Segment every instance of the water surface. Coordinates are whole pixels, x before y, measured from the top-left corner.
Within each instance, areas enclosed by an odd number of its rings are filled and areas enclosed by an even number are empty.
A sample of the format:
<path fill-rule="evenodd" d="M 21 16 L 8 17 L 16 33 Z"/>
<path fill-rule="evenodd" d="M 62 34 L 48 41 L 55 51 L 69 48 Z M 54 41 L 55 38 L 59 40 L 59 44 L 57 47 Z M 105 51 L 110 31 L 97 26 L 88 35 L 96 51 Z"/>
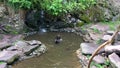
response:
<path fill-rule="evenodd" d="M 80 43 L 82 42 L 82 38 L 79 36 L 75 34 L 71 33 L 63 33 L 53 32 L 50 32 L 42 34 L 37 34 L 27 37 L 26 40 L 31 40 L 36 39 L 34 40 L 39 40 L 46 45 L 48 49 L 47 53 L 44 54 L 40 56 L 28 59 L 20 62 L 14 65 L 13 68 L 80 68 L 80 66 L 79 59 L 77 59 L 75 51 L 79 48 Z M 60 34 L 63 40 L 60 44 L 55 44 L 54 41 L 56 35 L 57 35 Z"/>

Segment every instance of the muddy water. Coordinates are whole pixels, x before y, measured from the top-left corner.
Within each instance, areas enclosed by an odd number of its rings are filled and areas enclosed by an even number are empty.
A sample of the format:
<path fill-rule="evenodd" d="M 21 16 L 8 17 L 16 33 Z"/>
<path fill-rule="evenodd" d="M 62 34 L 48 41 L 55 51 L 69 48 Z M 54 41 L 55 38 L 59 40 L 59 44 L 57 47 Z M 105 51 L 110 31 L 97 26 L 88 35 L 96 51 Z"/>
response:
<path fill-rule="evenodd" d="M 41 34 L 37 34 L 27 37 L 26 40 L 31 40 L 36 39 L 34 40 L 39 40 L 46 45 L 48 49 L 47 53 L 44 54 L 40 56 L 28 59 L 20 62 L 14 65 L 13 68 L 80 68 L 80 64 L 79 61 L 76 56 L 75 52 L 79 47 L 80 43 L 82 42 L 82 38 L 81 37 L 76 35 L 77 34 L 69 33 L 63 33 L 53 32 L 49 32 L 47 33 Z M 63 40 L 60 44 L 55 44 L 54 42 L 55 36 L 58 34 L 60 34 Z"/>

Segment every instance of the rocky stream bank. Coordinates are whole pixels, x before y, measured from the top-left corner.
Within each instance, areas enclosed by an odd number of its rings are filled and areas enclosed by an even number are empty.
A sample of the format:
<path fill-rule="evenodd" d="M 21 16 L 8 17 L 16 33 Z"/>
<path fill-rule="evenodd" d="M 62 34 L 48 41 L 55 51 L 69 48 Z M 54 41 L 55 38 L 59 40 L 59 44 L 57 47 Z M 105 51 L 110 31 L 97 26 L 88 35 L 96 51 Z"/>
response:
<path fill-rule="evenodd" d="M 87 29 L 87 30 L 89 34 L 90 39 L 91 38 L 90 42 L 89 39 L 86 43 L 86 41 L 80 44 L 80 48 L 76 51 L 77 55 L 77 57 L 81 60 L 79 60 L 82 65 L 82 68 L 86 68 L 88 64 L 88 59 L 89 61 L 90 57 L 94 51 L 98 48 L 98 46 L 110 39 L 111 39 L 112 36 L 115 31 L 110 30 L 110 27 L 108 25 L 96 24 L 95 25 L 89 26 Z M 91 68 L 119 68 L 120 64 L 120 55 L 119 51 L 120 47 L 119 49 L 120 45 L 120 33 L 119 31 L 116 37 L 115 36 L 115 40 L 111 45 L 113 46 L 109 46 L 105 47 L 99 51 L 99 53 L 94 57 L 92 62 L 91 64 Z M 95 31 L 98 30 L 97 32 Z M 119 50 L 114 50 L 117 49 Z M 95 29 L 97 30 L 94 30 Z"/>
<path fill-rule="evenodd" d="M 15 35 L 17 36 L 9 35 L 4 35 L 0 34 L 0 68 L 12 68 L 12 64 L 16 63 L 14 62 L 22 61 L 22 60 L 37 56 L 39 56 L 44 53 L 45 53 L 47 49 L 45 45 L 39 41 L 35 40 L 28 41 L 22 40 L 22 35 Z"/>
<path fill-rule="evenodd" d="M 1 50 L 0 55 L 0 59 L 1 63 L 0 66 L 1 66 L 0 68 L 4 68 L 11 67 L 11 64 L 15 62 L 16 60 L 16 59 L 20 61 L 22 60 L 36 56 L 38 56 L 46 52 L 47 49 L 45 45 L 40 42 L 41 41 L 33 40 L 29 41 L 21 40 L 22 36 L 22 35 L 15 36 L 9 35 L 2 35 L 1 33 L 0 37 L 1 35 L 0 39 L 1 37 L 0 43 L 1 41 L 0 46 L 1 44 L 0 48 Z M 91 55 L 99 45 L 106 41 L 110 39 L 112 34 L 115 32 L 113 31 L 111 31 L 109 27 L 109 26 L 101 24 L 98 23 L 88 27 L 85 28 L 88 28 L 84 30 L 80 28 L 72 28 L 58 29 L 60 30 L 56 29 L 52 29 L 49 31 L 62 32 L 70 32 L 74 33 L 83 37 L 84 41 L 84 42 L 80 44 L 80 48 L 76 51 L 77 55 L 77 56 L 80 60 L 81 65 L 82 63 L 82 68 L 87 68 L 85 67 L 89 64 L 88 63 L 89 58 Z M 95 56 L 91 65 L 92 68 L 96 68 L 100 67 L 105 68 L 119 68 L 119 66 L 120 64 L 118 63 L 120 59 L 118 54 L 117 54 L 113 52 L 108 55 L 108 57 L 105 56 L 105 50 L 107 50 L 103 48 L 99 53 L 99 54 Z M 120 31 L 115 39 L 115 43 L 114 41 L 113 47 L 119 47 L 120 43 L 120 38 L 119 40 L 120 35 Z M 30 32 L 32 33 L 28 33 L 25 35 L 29 36 L 36 33 L 37 32 Z M 97 31 L 97 33 L 95 29 L 99 30 Z"/>

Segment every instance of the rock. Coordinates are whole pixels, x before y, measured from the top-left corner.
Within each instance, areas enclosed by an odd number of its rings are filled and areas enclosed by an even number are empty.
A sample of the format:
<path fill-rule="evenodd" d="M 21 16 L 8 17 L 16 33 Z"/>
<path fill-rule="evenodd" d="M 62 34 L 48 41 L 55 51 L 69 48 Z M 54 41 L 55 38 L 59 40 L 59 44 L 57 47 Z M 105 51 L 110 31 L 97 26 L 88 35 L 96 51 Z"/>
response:
<path fill-rule="evenodd" d="M 99 55 L 98 55 L 96 56 L 95 56 L 93 60 L 97 63 L 99 64 L 103 64 L 105 62 L 105 58 Z"/>
<path fill-rule="evenodd" d="M 2 33 L 9 34 L 7 33 L 16 34 L 24 32 L 23 31 L 23 27 L 25 23 L 24 22 L 22 18 L 21 19 L 21 15 L 23 18 L 25 14 L 23 16 L 22 13 L 24 12 L 20 12 L 20 9 L 16 14 L 14 10 L 14 9 L 8 6 L 7 6 L 3 3 L 4 4 L 0 3 L 0 24 L 3 25 L 4 25 L 3 30 L 0 30 L 0 33 L 4 34 Z M 6 7 L 7 7 L 7 8 L 6 9 Z M 10 14 L 10 15 L 9 16 L 9 14 Z"/>
<path fill-rule="evenodd" d="M 1 52 L 0 53 L 0 61 L 5 62 L 9 64 L 13 62 L 15 62 L 13 61 L 19 57 L 19 56 L 17 51 L 3 51 Z"/>
<path fill-rule="evenodd" d="M 109 20 L 114 16 L 110 14 L 112 13 L 110 12 L 109 9 L 103 8 L 104 10 L 104 17 L 107 22 Z"/>
<path fill-rule="evenodd" d="M 47 50 L 46 46 L 43 44 L 38 48 L 38 52 L 41 53 L 45 53 Z"/>
<path fill-rule="evenodd" d="M 109 54 L 109 59 L 111 63 L 111 64 L 113 67 L 114 68 L 120 68 L 120 58 L 117 54 L 113 53 L 110 55 Z"/>
<path fill-rule="evenodd" d="M 34 40 L 26 42 L 31 45 L 41 45 L 42 43 L 41 42 L 36 40 Z"/>
<path fill-rule="evenodd" d="M 0 49 L 3 49 L 8 47 L 12 45 L 10 42 L 6 41 L 0 41 Z"/>
<path fill-rule="evenodd" d="M 8 65 L 8 67 L 6 68 L 12 68 L 12 65 Z"/>
<path fill-rule="evenodd" d="M 0 68 L 8 68 L 7 65 L 8 64 L 4 62 L 0 62 Z"/>
<path fill-rule="evenodd" d="M 37 53 L 37 56 L 39 56 L 43 53 Z"/>
<path fill-rule="evenodd" d="M 18 41 L 15 43 L 15 47 L 16 46 L 23 48 L 23 46 L 27 46 L 28 44 L 24 41 Z"/>
<path fill-rule="evenodd" d="M 28 55 L 40 46 L 38 45 L 30 46 L 24 45 L 26 46 L 13 46 L 8 48 L 7 50 L 12 51 L 14 50 L 19 52 L 19 56 L 20 54 L 21 56 L 25 54 L 26 55 Z"/>
<path fill-rule="evenodd" d="M 118 21 L 120 18 L 119 16 L 120 12 L 120 4 L 119 6 L 120 0 L 99 0 L 98 2 L 100 10 L 102 10 L 103 16 L 101 17 L 103 17 L 105 21 L 110 21 L 110 20 L 114 21 Z M 104 3 L 106 3 L 106 7 L 104 6 L 100 6 L 104 4 Z"/>
<path fill-rule="evenodd" d="M 81 64 L 82 67 L 80 68 L 86 68 L 88 64 L 88 58 L 84 55 L 81 53 L 81 49 L 79 49 L 76 51 L 77 57 L 81 60 L 79 60 Z"/>
<path fill-rule="evenodd" d="M 58 32 L 60 30 L 56 29 L 50 28 L 50 31 L 54 32 Z"/>
<path fill-rule="evenodd" d="M 112 36 L 114 32 L 115 31 L 107 31 L 107 33 L 105 34 Z"/>
<path fill-rule="evenodd" d="M 15 42 L 19 40 L 23 39 L 23 36 L 21 35 L 15 35 L 17 36 L 9 35 L 2 35 L 3 38 L 0 40 L 0 49 L 2 49 L 12 46 L 10 45 L 14 45 L 14 41 Z M 20 44 L 21 44 L 21 43 L 20 42 Z"/>
<path fill-rule="evenodd" d="M 102 24 L 97 23 L 99 24 L 93 25 L 89 28 L 94 29 L 96 29 L 100 31 L 107 31 L 109 28 L 110 27 Z"/>
<path fill-rule="evenodd" d="M 32 41 L 34 40 L 30 41 L 26 41 L 28 42 L 24 41 L 19 41 L 15 43 L 15 45 L 8 48 L 6 49 L 9 51 L 15 51 L 19 52 L 19 55 L 22 56 L 25 54 L 25 55 L 29 55 L 33 54 L 34 51 L 34 54 L 41 53 L 45 53 L 47 49 L 45 45 L 41 44 L 41 42 L 36 40 Z M 29 43 L 31 44 L 28 44 Z M 39 45 L 40 44 L 42 45 Z"/>
<path fill-rule="evenodd" d="M 115 45 L 120 45 L 120 42 L 118 41 L 113 44 Z"/>
<path fill-rule="evenodd" d="M 98 68 L 96 66 L 92 66 L 91 68 Z"/>
<path fill-rule="evenodd" d="M 89 33 L 91 38 L 94 40 L 99 40 L 101 37 L 101 35 L 96 33 Z"/>
<path fill-rule="evenodd" d="M 111 39 L 112 36 L 108 35 L 104 35 L 102 39 L 104 42 L 110 39 Z"/>
<path fill-rule="evenodd" d="M 104 50 L 105 48 L 105 53 L 109 55 L 110 54 L 115 53 L 119 55 L 120 53 L 120 45 L 117 45 L 113 46 L 105 46 Z"/>
<path fill-rule="evenodd" d="M 10 39 L 11 43 L 13 43 L 23 39 L 25 37 L 22 35 L 14 35 L 16 36 L 12 36 Z"/>
<path fill-rule="evenodd" d="M 80 46 L 83 54 L 92 54 L 97 48 L 99 46 L 93 43 L 81 43 L 81 45 Z"/>
<path fill-rule="evenodd" d="M 23 49 L 24 54 L 28 55 L 32 52 L 39 47 L 39 45 L 35 45 L 33 46 L 29 46 L 28 48 L 28 46 L 24 48 Z"/>
<path fill-rule="evenodd" d="M 120 41 L 120 32 L 118 32 L 118 34 L 115 39 L 118 41 Z M 115 31 L 107 31 L 107 35 L 109 35 L 112 36 L 114 32 Z M 107 39 L 106 36 L 105 38 Z M 108 37 L 109 37 L 110 36 L 108 36 Z"/>
<path fill-rule="evenodd" d="M 43 44 L 35 50 L 28 55 L 33 56 L 39 56 L 47 51 L 47 49 L 45 45 Z"/>
<path fill-rule="evenodd" d="M 117 41 L 120 41 L 120 32 L 118 32 L 117 39 Z"/>
<path fill-rule="evenodd" d="M 21 56 L 19 59 L 19 61 L 23 61 L 23 60 L 35 57 L 35 55 L 31 54 L 33 55 L 25 56 Z"/>
<path fill-rule="evenodd" d="M 0 18 L 4 17 L 4 13 L 6 10 L 4 6 L 2 5 L 4 4 L 0 5 Z"/>
<path fill-rule="evenodd" d="M 20 52 L 19 55 L 28 54 L 29 54 L 35 49 L 38 47 L 39 47 L 39 45 L 29 46 L 28 45 L 25 41 L 19 41 L 15 43 L 15 45 L 8 48 L 6 49 L 9 51 L 15 51 L 13 50 Z"/>
<path fill-rule="evenodd" d="M 114 15 L 115 16 L 119 15 L 120 11 L 120 3 L 119 5 L 120 1 L 120 0 L 110 0 L 105 3 L 107 3 L 109 8 L 113 10 L 110 10 Z M 118 21 L 116 20 L 118 19 L 114 20 L 112 21 Z"/>

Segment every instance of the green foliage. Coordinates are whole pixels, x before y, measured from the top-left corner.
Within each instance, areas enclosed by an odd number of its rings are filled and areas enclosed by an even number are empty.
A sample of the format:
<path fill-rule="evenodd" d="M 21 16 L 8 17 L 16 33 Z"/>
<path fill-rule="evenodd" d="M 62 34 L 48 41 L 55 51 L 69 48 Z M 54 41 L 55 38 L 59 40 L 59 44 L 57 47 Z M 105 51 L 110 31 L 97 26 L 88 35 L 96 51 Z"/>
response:
<path fill-rule="evenodd" d="M 100 64 L 97 63 L 93 61 L 91 64 L 91 66 L 96 66 L 96 68 L 104 68 L 104 65 Z"/>
<path fill-rule="evenodd" d="M 86 55 L 87 58 L 90 59 L 91 55 Z"/>
<path fill-rule="evenodd" d="M 0 64 L 2 64 L 6 62 L 2 62 L 1 60 Z"/>
<path fill-rule="evenodd" d="M 63 7 L 62 0 L 47 1 L 48 0 L 45 1 L 41 4 L 43 9 L 47 10 L 48 12 L 54 15 L 57 15 L 61 13 L 65 12 L 67 11 L 63 9 Z"/>
<path fill-rule="evenodd" d="M 96 42 L 97 44 L 101 44 L 102 43 L 102 39 L 98 39 Z"/>
<path fill-rule="evenodd" d="M 75 25 L 78 27 L 82 26 L 83 24 L 84 26 L 84 22 L 79 22 Z"/>
<path fill-rule="evenodd" d="M 105 64 L 99 64 L 93 61 L 92 60 L 91 66 L 96 66 L 98 68 L 104 68 L 110 65 L 110 62 L 107 58 L 104 63 Z"/>
<path fill-rule="evenodd" d="M 100 32 L 97 28 L 93 28 L 93 31 L 96 33 L 100 33 Z"/>
<path fill-rule="evenodd" d="M 0 2 L 4 2 L 4 0 L 0 0 Z"/>
<path fill-rule="evenodd" d="M 84 10 L 87 8 L 88 8 L 92 5 L 96 3 L 96 0 L 68 0 L 70 1 L 66 0 L 8 0 L 8 3 L 15 8 L 19 9 L 23 8 L 21 9 L 32 9 L 30 8 L 39 9 L 43 9 L 47 12 L 53 15 L 59 15 L 69 12 L 74 12 Z"/>
<path fill-rule="evenodd" d="M 106 59 L 105 63 L 104 64 L 108 66 L 109 64 L 110 66 L 110 62 L 109 59 Z"/>
<path fill-rule="evenodd" d="M 41 6 L 43 7 L 40 7 L 46 10 L 52 14 L 55 15 L 63 14 L 69 12 L 74 12 L 82 10 L 84 10 L 92 5 L 96 3 L 95 0 L 78 0 L 78 2 L 74 0 L 66 1 L 68 0 L 44 0 L 42 4 L 41 2 Z"/>
<path fill-rule="evenodd" d="M 16 9 L 22 9 L 20 8 L 25 9 L 30 9 L 32 4 L 31 1 L 27 0 L 8 0 L 8 3 L 13 7 Z"/>

